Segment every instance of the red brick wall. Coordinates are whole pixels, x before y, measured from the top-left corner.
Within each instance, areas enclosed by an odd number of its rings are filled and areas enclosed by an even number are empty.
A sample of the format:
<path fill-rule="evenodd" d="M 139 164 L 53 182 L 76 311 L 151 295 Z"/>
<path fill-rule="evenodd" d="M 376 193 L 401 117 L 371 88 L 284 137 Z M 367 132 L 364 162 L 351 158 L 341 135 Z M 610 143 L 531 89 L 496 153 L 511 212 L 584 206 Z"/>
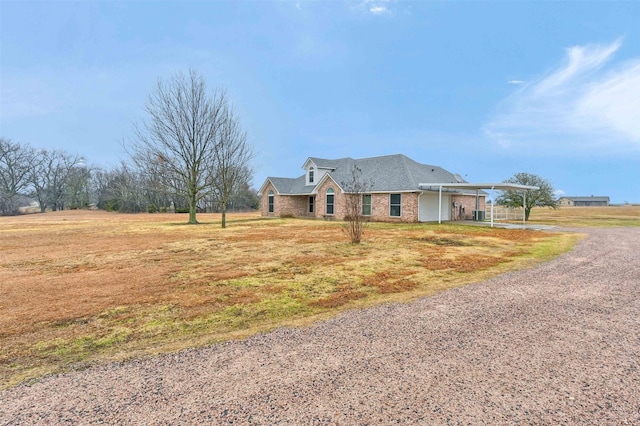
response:
<path fill-rule="evenodd" d="M 390 216 L 390 193 L 382 193 L 380 194 L 372 194 L 372 213 L 371 220 L 387 222 L 418 222 L 418 193 L 401 193 L 401 217 L 394 217 Z"/>
<path fill-rule="evenodd" d="M 324 217 L 326 214 L 326 192 L 328 188 L 333 188 L 334 192 L 334 214 L 330 216 L 343 221 L 345 214 L 345 205 L 346 201 L 345 196 L 339 186 L 331 179 L 328 179 L 317 188 L 315 217 Z"/>
<path fill-rule="evenodd" d="M 326 192 L 329 187 L 334 188 L 334 214 L 329 216 L 338 220 L 344 220 L 346 199 L 339 186 L 332 179 L 327 179 L 319 188 L 315 200 L 314 213 L 308 213 L 309 196 L 279 196 L 270 182 L 265 188 L 260 201 L 260 208 L 262 216 L 280 217 L 281 216 L 310 217 L 323 218 L 326 214 Z M 370 218 L 372 221 L 393 222 L 418 222 L 418 193 L 401 193 L 401 217 L 390 217 L 390 193 L 372 194 L 372 214 Z M 470 220 L 475 209 L 476 195 L 452 195 L 452 201 L 465 206 L 465 216 L 456 218 L 460 220 Z M 274 193 L 274 213 L 268 213 L 268 194 L 271 189 Z M 479 210 L 485 210 L 485 197 L 479 197 Z"/>
<path fill-rule="evenodd" d="M 309 196 L 283 196 L 279 195 L 271 183 L 268 183 L 265 188 L 260 199 L 260 209 L 262 216 L 272 217 L 291 216 L 299 217 L 314 215 L 308 213 L 308 208 Z M 273 191 L 274 195 L 274 212 L 270 213 L 268 211 L 268 199 L 269 191 Z"/>
<path fill-rule="evenodd" d="M 269 181 L 265 187 L 261 195 L 260 200 L 260 210 L 262 216 L 269 216 L 271 217 L 278 216 L 277 211 L 277 203 L 275 203 L 275 199 L 278 197 L 275 189 Z M 274 212 L 269 214 L 268 207 L 268 199 L 269 191 L 273 191 L 274 195 Z"/>
<path fill-rule="evenodd" d="M 464 217 L 461 216 L 456 219 L 459 220 L 473 220 L 473 211 L 476 210 L 476 195 L 451 195 L 452 203 L 458 203 L 458 211 L 459 213 L 460 205 L 464 206 Z M 485 210 L 485 197 L 483 196 L 478 197 L 479 208 L 480 212 Z M 455 219 L 455 217 L 452 213 L 452 219 Z"/>

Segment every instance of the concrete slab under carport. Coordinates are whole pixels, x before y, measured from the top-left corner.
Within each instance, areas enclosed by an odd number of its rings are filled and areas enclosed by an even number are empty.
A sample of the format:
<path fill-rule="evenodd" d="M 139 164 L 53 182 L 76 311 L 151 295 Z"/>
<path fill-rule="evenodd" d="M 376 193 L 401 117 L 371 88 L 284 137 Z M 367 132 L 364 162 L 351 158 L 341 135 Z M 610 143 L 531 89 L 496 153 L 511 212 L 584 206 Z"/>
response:
<path fill-rule="evenodd" d="M 485 221 L 467 221 L 447 221 L 446 223 L 454 224 L 458 224 L 470 226 L 485 226 L 502 228 L 506 229 L 533 230 L 549 230 L 557 227 L 553 225 L 535 224 L 527 224 L 507 222 L 493 222 L 493 223 Z"/>

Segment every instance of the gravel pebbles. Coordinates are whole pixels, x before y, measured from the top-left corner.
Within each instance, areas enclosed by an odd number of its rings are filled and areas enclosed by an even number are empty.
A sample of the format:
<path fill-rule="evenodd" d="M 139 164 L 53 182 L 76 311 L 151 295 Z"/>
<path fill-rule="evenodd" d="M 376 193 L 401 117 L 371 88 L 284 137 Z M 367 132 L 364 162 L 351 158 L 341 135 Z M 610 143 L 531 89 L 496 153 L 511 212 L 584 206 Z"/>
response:
<path fill-rule="evenodd" d="M 348 313 L 303 329 L 284 328 L 251 338 L 132 362 L 110 364 L 71 373 L 47 377 L 32 385 L 22 385 L 0 393 L 0 424 L 142 424 L 146 425 L 227 424 L 295 424 L 316 425 L 415 424 L 448 425 L 487 424 L 588 424 L 609 425 L 640 424 L 640 228 L 580 230 L 590 235 L 571 253 L 529 270 L 505 274 L 487 281 L 448 291 L 407 304 L 393 304 Z"/>

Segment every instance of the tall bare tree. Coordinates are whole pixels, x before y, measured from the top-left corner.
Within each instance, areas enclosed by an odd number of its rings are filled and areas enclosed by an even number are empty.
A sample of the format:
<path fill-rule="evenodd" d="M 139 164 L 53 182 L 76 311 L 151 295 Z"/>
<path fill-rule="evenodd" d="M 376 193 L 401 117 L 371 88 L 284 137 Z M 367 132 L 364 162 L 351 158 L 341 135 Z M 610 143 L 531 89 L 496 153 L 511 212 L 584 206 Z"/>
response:
<path fill-rule="evenodd" d="M 29 186 L 29 175 L 30 165 L 33 155 L 33 150 L 31 147 L 17 143 L 5 138 L 0 138 L 0 214 L 8 214 L 12 215 L 18 213 L 18 208 L 17 201 L 19 197 L 26 194 Z"/>
<path fill-rule="evenodd" d="M 197 224 L 196 209 L 198 202 L 210 192 L 214 169 L 213 165 L 216 142 L 216 137 L 227 101 L 225 93 L 221 91 L 209 92 L 203 77 L 191 69 L 188 74 L 176 74 L 167 82 L 160 80 L 148 99 L 145 109 L 150 116 L 149 120 L 136 127 L 137 140 L 130 148 L 133 159 L 142 170 L 153 170 L 155 175 L 163 178 L 163 184 L 186 197 L 189 205 L 189 223 Z"/>
<path fill-rule="evenodd" d="M 362 179 L 362 171 L 359 167 L 354 166 L 349 180 L 341 183 L 343 189 L 345 194 L 345 219 L 344 229 L 353 244 L 358 244 L 362 241 L 362 237 L 367 223 L 367 216 L 371 215 L 371 194 L 366 194 L 372 185 L 370 182 L 364 182 Z M 366 204 L 364 201 L 364 197 L 369 197 Z M 363 210 L 367 208 L 367 213 Z"/>
<path fill-rule="evenodd" d="M 251 179 L 252 173 L 249 164 L 254 155 L 251 147 L 247 142 L 246 132 L 242 130 L 238 117 L 229 105 L 224 105 L 221 117 L 220 126 L 217 133 L 214 155 L 214 170 L 211 183 L 217 203 L 222 215 L 221 222 L 222 229 L 226 227 L 226 212 L 230 201 L 233 194 L 239 191 L 241 187 Z"/>

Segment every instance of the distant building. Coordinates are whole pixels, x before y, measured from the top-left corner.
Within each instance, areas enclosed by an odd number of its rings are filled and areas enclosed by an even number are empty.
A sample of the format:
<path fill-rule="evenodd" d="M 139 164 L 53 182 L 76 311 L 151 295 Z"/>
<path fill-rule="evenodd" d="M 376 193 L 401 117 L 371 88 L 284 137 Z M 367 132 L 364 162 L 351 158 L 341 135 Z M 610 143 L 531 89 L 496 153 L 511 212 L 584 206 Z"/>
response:
<path fill-rule="evenodd" d="M 559 206 L 609 206 L 610 200 L 609 196 L 567 196 L 559 198 L 558 203 Z"/>

